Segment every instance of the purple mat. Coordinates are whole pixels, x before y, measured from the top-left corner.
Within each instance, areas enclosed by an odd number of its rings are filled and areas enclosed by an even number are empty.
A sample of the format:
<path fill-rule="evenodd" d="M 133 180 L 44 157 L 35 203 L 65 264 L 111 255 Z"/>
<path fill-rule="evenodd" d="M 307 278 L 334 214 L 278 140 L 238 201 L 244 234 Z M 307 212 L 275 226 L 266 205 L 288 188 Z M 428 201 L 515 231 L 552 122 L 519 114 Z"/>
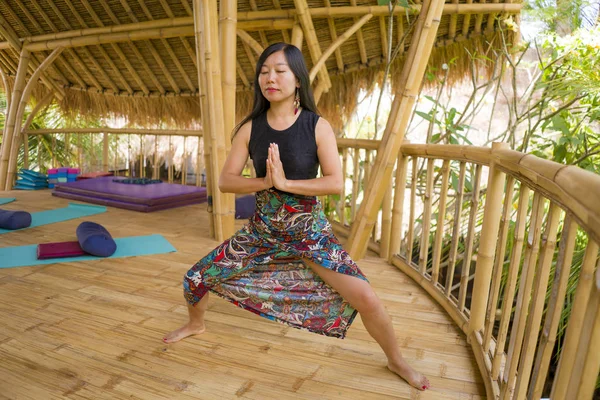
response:
<path fill-rule="evenodd" d="M 71 193 L 65 192 L 59 192 L 53 191 L 52 194 L 54 196 L 96 204 L 131 210 L 143 212 L 150 212 L 179 207 L 194 204 L 199 204 L 204 202 L 206 198 L 202 199 L 197 198 L 195 199 L 186 199 L 153 205 L 147 205 L 127 202 L 111 199 Z"/>
<path fill-rule="evenodd" d="M 74 182 L 62 183 L 56 185 L 55 192 L 68 193 L 114 200 L 122 202 L 142 204 L 150 206 L 186 200 L 206 200 L 206 189 L 201 187 L 189 186 L 176 184 L 162 183 L 143 185 L 118 183 L 112 181 L 120 177 L 110 177 L 102 177 L 91 179 L 87 179 Z M 119 179 L 126 179 L 123 176 Z"/>

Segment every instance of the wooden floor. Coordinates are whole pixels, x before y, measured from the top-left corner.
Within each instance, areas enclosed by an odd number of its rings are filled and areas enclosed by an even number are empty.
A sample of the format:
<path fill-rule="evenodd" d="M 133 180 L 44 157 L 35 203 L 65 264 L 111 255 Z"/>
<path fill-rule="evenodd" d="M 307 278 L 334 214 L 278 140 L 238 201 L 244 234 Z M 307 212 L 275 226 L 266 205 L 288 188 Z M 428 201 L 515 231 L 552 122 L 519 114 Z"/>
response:
<path fill-rule="evenodd" d="M 159 233 L 166 237 L 179 251 L 161 255 L 54 264 L 42 266 L 0 269 L 0 399 L 411 399 L 483 399 L 485 392 L 474 358 L 464 336 L 442 309 L 417 285 L 395 268 L 374 257 L 358 262 L 393 317 L 395 331 L 404 355 L 415 367 L 428 375 L 433 389 L 419 394 L 385 368 L 386 359 L 376 343 L 368 334 L 358 317 L 344 341 L 297 330 L 256 316 L 214 296 L 210 298 L 206 334 L 166 346 L 161 341 L 163 334 L 187 322 L 187 315 L 181 287 L 182 276 L 192 264 L 219 243 L 209 239 L 205 204 L 147 214 L 111 208 L 107 212 L 86 218 L 104 225 L 116 237 Z M 82 218 L 0 235 L 0 247 L 73 240 L 76 227 Z M 2 209 L 38 211 L 66 206 L 69 201 L 50 196 L 49 191 L 29 192 L 0 192 L 0 197 L 16 197 L 17 201 L 4 205 Z"/>

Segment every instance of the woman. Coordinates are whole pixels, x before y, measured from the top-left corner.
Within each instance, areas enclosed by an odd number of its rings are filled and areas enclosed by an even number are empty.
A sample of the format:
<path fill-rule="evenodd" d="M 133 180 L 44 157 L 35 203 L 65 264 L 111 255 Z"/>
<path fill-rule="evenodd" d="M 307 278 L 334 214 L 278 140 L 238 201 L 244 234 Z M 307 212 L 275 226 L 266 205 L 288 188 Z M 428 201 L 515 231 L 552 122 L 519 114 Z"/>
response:
<path fill-rule="evenodd" d="M 205 330 L 204 317 L 210 291 L 241 307 L 270 319 L 313 332 L 343 338 L 358 311 L 367 330 L 380 345 L 388 358 L 388 368 L 419 390 L 429 389 L 429 380 L 406 363 L 399 350 L 391 321 L 383 305 L 358 267 L 343 249 L 334 235 L 316 196 L 340 193 L 343 184 L 341 167 L 334 133 L 327 121 L 318 116 L 310 86 L 309 75 L 301 53 L 295 46 L 277 42 L 265 49 L 258 61 L 254 83 L 254 110 L 235 128 L 231 149 L 219 179 L 219 188 L 222 192 L 241 193 L 256 192 L 256 212 L 247 225 L 193 266 L 184 277 L 184 295 L 188 302 L 189 322 L 163 338 L 165 343 L 173 343 L 191 335 L 200 334 Z M 258 178 L 245 178 L 240 175 L 250 155 Z M 317 169 L 320 164 L 323 176 L 317 178 Z"/>

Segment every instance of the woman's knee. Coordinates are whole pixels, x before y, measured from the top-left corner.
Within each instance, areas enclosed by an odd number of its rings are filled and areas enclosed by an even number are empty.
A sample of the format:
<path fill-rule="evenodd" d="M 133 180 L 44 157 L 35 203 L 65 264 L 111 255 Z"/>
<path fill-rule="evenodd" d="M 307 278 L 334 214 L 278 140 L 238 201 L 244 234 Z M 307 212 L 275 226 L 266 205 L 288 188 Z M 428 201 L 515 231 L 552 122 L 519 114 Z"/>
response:
<path fill-rule="evenodd" d="M 382 306 L 381 301 L 379 298 L 370 286 L 366 286 L 355 293 L 351 302 L 352 306 L 360 313 L 363 314 L 365 313 L 370 314 L 376 312 L 380 310 Z"/>

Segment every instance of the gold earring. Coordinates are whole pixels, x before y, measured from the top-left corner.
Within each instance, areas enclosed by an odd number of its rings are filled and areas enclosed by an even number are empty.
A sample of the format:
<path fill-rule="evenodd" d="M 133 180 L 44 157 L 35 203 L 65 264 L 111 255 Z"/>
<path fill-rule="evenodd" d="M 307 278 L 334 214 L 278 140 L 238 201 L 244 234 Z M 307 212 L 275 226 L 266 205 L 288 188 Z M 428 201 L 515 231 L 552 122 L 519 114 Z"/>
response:
<path fill-rule="evenodd" d="M 296 115 L 299 109 L 300 105 L 300 98 L 299 94 L 298 89 L 297 87 L 294 102 L 294 115 Z"/>

